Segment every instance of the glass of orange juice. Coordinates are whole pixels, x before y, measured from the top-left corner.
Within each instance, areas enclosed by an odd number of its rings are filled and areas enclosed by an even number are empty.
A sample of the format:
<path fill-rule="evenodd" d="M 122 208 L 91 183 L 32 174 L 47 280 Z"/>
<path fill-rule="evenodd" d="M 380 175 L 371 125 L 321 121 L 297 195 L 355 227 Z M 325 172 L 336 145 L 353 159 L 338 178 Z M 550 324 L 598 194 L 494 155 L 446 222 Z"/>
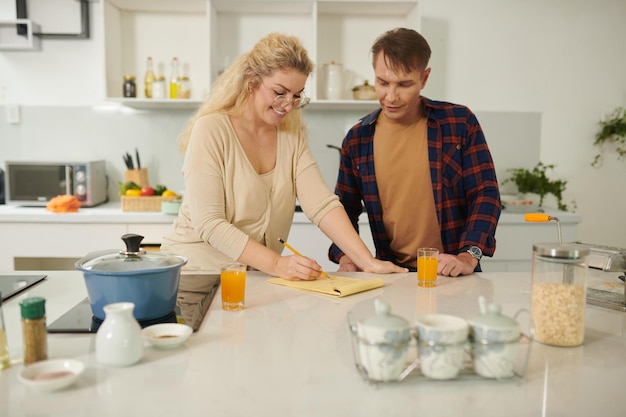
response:
<path fill-rule="evenodd" d="M 439 249 L 435 248 L 419 248 L 417 252 L 417 265 L 418 285 L 422 287 L 436 287 Z"/>
<path fill-rule="evenodd" d="M 221 266 L 220 280 L 222 299 L 222 308 L 225 310 L 238 311 L 244 309 L 246 273 L 247 266 L 242 263 L 235 262 L 227 264 Z"/>

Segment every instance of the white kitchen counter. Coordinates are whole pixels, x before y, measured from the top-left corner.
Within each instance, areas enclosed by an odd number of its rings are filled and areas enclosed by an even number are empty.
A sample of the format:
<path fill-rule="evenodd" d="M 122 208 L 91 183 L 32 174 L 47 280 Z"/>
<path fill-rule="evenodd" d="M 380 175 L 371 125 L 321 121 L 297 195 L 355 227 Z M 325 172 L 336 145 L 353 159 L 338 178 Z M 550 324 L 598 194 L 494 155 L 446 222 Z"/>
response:
<path fill-rule="evenodd" d="M 409 375 L 403 382 L 375 387 L 363 382 L 354 365 L 345 315 L 360 302 L 369 303 L 376 296 L 390 302 L 394 313 L 412 321 L 417 313 L 438 312 L 470 317 L 478 313 L 478 296 L 501 303 L 506 316 L 529 307 L 529 273 L 484 273 L 456 279 L 442 279 L 442 284 L 434 289 L 417 288 L 414 273 L 383 276 L 385 287 L 341 299 L 334 299 L 269 284 L 261 273 L 250 273 L 246 293 L 246 310 L 242 312 L 221 311 L 218 293 L 200 329 L 180 349 L 159 351 L 147 346 L 144 358 L 136 365 L 126 368 L 113 368 L 100 365 L 94 359 L 94 335 L 49 335 L 49 357 L 54 358 L 76 358 L 86 363 L 86 370 L 76 384 L 62 391 L 51 393 L 32 392 L 19 382 L 16 376 L 23 367 L 19 363 L 0 373 L 0 400 L 2 415 L 11 416 L 194 416 L 416 416 L 425 415 L 448 416 L 624 416 L 626 398 L 623 394 L 626 382 L 626 314 L 588 305 L 586 313 L 586 340 L 581 347 L 561 348 L 532 343 L 525 380 L 499 381 L 480 379 L 444 381 L 431 381 L 416 373 Z M 18 301 L 28 296 L 44 296 L 47 300 L 47 319 L 49 324 L 81 300 L 86 293 L 80 272 L 50 272 L 47 280 L 6 303 L 4 309 L 12 359 L 20 357 L 21 336 Z M 362 277 L 368 274 L 345 274 Z"/>
<path fill-rule="evenodd" d="M 48 211 L 43 207 L 25 207 L 10 205 L 0 205 L 0 223 L 11 222 L 56 223 L 162 223 L 171 224 L 175 216 L 164 214 L 160 212 L 122 212 L 120 202 L 110 202 L 91 208 L 81 208 L 77 213 L 53 213 Z M 547 213 L 558 217 L 562 224 L 579 223 L 582 217 L 574 213 L 570 213 L 552 210 Z M 524 215 L 519 213 L 508 213 L 504 210 L 498 224 L 525 224 Z M 310 223 L 303 212 L 295 212 L 293 223 Z M 359 223 L 367 223 L 367 214 L 363 213 L 359 219 Z"/>
<path fill-rule="evenodd" d="M 83 224 L 87 223 L 91 224 L 110 223 L 164 223 L 171 224 L 176 216 L 164 214 L 160 212 L 122 212 L 120 202 L 112 202 L 89 208 L 82 208 L 74 213 L 54 213 L 49 211 L 44 207 L 26 207 L 11 205 L 0 205 L 0 223 L 22 222 L 39 223 L 72 223 Z"/>

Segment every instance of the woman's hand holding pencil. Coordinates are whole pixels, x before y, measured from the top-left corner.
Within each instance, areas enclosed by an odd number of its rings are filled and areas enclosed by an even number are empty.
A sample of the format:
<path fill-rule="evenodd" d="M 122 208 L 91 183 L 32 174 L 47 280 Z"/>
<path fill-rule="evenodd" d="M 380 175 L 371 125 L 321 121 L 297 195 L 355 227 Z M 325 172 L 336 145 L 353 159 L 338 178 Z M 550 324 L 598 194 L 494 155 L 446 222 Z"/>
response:
<path fill-rule="evenodd" d="M 296 255 L 302 257 L 306 257 L 303 255 L 297 250 L 290 245 L 284 240 L 282 238 L 278 238 L 279 241 L 288 249 Z M 320 275 L 326 278 L 331 279 L 333 278 L 325 272 L 320 268 Z M 309 280 L 311 279 L 306 279 Z"/>

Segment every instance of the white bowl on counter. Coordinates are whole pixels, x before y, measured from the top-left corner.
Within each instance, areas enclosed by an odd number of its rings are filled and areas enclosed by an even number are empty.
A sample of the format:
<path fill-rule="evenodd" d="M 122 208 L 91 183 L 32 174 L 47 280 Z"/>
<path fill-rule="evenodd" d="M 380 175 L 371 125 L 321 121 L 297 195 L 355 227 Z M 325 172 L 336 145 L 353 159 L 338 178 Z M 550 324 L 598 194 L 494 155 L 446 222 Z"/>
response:
<path fill-rule="evenodd" d="M 84 370 L 85 367 L 83 362 L 72 359 L 54 359 L 37 362 L 27 366 L 22 370 L 18 376 L 19 380 L 28 387 L 41 391 L 55 391 L 66 387 L 74 383 L 79 376 Z"/>
<path fill-rule="evenodd" d="M 162 323 L 160 324 L 152 325 L 147 327 L 142 330 L 143 339 L 147 341 L 155 347 L 162 349 L 172 349 L 181 346 L 189 337 L 193 333 L 193 329 L 189 325 L 176 323 Z"/>

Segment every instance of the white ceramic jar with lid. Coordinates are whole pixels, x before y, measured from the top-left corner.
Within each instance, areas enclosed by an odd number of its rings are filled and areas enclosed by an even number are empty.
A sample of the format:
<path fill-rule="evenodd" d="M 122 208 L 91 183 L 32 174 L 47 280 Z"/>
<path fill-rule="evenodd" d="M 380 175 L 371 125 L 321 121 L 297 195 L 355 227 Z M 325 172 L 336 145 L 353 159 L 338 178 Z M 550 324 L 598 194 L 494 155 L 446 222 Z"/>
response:
<path fill-rule="evenodd" d="M 518 348 L 518 344 L 521 334 L 519 323 L 514 319 L 501 314 L 501 306 L 493 303 L 488 305 L 482 295 L 479 300 L 481 314 L 469 320 L 471 332 L 473 363 L 475 372 L 483 377 L 501 379 L 514 376 L 515 366 Z"/>
<path fill-rule="evenodd" d="M 376 314 L 357 323 L 357 351 L 359 365 L 363 367 L 370 380 L 383 382 L 399 380 L 404 370 L 406 363 L 410 338 L 410 325 L 405 319 L 391 314 L 391 308 L 389 304 L 378 299 L 374 300 Z"/>
<path fill-rule="evenodd" d="M 343 88 L 343 68 L 342 64 L 332 61 L 325 65 L 326 75 L 326 99 L 331 100 L 338 100 L 342 98 Z"/>

